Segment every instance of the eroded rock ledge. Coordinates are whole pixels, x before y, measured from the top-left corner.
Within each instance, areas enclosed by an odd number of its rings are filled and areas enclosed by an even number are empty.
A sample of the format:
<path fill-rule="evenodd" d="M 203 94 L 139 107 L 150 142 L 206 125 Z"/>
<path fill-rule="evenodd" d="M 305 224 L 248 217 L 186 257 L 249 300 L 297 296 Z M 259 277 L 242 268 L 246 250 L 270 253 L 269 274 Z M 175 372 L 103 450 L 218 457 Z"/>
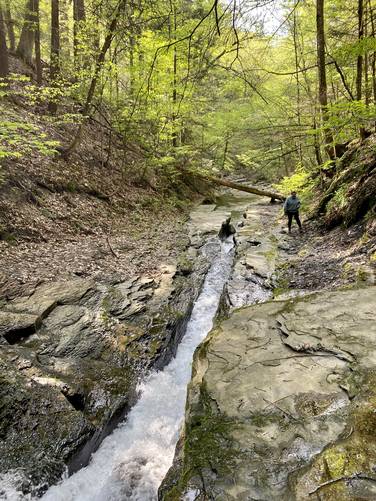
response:
<path fill-rule="evenodd" d="M 184 434 L 178 446 L 174 464 L 160 489 L 160 500 L 302 500 L 319 499 L 324 500 L 375 499 L 376 495 L 376 286 L 359 289 L 333 291 L 282 301 L 275 301 L 235 310 L 229 319 L 222 321 L 195 353 L 192 381 L 189 388 Z"/>
<path fill-rule="evenodd" d="M 102 281 L 80 278 L 38 285 L 30 295 L 0 302 L 0 483 L 13 486 L 18 491 L 38 496 L 60 479 L 66 467 L 72 472 L 87 464 L 91 454 L 126 414 L 137 398 L 137 385 L 139 378 L 151 369 L 162 368 L 172 357 L 183 334 L 195 299 L 199 292 L 210 262 L 210 251 L 203 253 L 203 246 L 211 234 L 215 235 L 219 228 L 213 224 L 204 235 L 199 226 L 191 224 L 187 227 L 187 248 L 176 263 L 161 264 L 161 272 L 157 277 L 134 276 L 125 281 Z"/>
<path fill-rule="evenodd" d="M 160 273 L 156 276 L 131 276 L 124 282 L 115 277 L 99 280 L 76 278 L 71 280 L 40 284 L 26 296 L 0 300 L 0 485 L 13 491 L 39 496 L 52 484 L 58 482 L 67 465 L 70 473 L 87 464 L 91 454 L 126 414 L 137 398 L 137 382 L 151 369 L 159 369 L 168 363 L 176 350 L 211 261 L 218 249 L 217 235 L 223 221 L 231 214 L 235 219 L 246 210 L 251 198 L 229 194 L 219 205 L 202 205 L 193 210 L 185 229 L 183 251 L 178 258 L 160 264 Z M 0 487 L 0 498 L 4 494 Z"/>

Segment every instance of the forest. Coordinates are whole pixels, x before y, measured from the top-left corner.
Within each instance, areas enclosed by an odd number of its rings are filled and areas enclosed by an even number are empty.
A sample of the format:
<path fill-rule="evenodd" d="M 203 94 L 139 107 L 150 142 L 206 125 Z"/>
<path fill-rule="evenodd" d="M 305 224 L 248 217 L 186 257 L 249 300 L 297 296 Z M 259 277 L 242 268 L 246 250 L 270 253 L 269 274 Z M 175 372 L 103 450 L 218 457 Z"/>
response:
<path fill-rule="evenodd" d="M 298 182 L 313 174 L 322 182 L 332 174 L 332 162 L 343 154 L 348 143 L 358 137 L 365 138 L 374 128 L 376 91 L 375 72 L 375 15 L 372 0 L 345 3 L 340 1 L 255 2 L 251 1 L 211 2 L 94 2 L 57 0 L 20 2 L 3 1 L 0 13 L 0 74 L 2 78 L 2 96 L 14 101 L 21 100 L 29 113 L 37 113 L 40 123 L 65 124 L 75 138 L 56 141 L 25 120 L 17 121 L 2 100 L 2 158 L 18 157 L 34 149 L 48 155 L 58 153 L 67 158 L 80 144 L 87 120 L 94 119 L 120 136 L 123 143 L 136 142 L 145 152 L 145 169 L 167 169 L 187 161 L 191 167 L 225 172 L 242 167 L 267 180 L 274 180 L 299 172 Z M 26 71 L 18 72 L 21 60 Z"/>
<path fill-rule="evenodd" d="M 261 499 L 287 501 L 376 499 L 376 357 L 376 0 L 0 0 L 0 498 L 9 501 L 192 501 Z"/>

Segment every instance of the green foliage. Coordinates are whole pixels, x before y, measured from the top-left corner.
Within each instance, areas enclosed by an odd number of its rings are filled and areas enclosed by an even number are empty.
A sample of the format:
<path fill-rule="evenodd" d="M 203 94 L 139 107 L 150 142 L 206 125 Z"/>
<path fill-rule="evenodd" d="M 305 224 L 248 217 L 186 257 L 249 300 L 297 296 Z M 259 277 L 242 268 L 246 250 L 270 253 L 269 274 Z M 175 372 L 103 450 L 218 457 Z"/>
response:
<path fill-rule="evenodd" d="M 356 40 L 355 42 L 345 43 L 340 47 L 336 51 L 336 55 L 344 59 L 353 60 L 360 55 L 364 56 L 368 54 L 376 51 L 376 39 L 372 37 L 365 37 L 360 40 Z"/>
<path fill-rule="evenodd" d="M 135 167 L 135 179 L 145 180 L 153 172 L 175 179 L 177 166 L 188 166 L 199 171 L 220 173 L 239 169 L 254 179 L 274 182 L 284 176 L 281 187 L 290 190 L 291 184 L 298 183 L 297 189 L 307 189 L 300 186 L 327 156 L 322 144 L 329 129 L 335 143 L 351 140 L 357 136 L 361 128 L 370 129 L 376 119 L 376 108 L 372 99 L 371 58 L 376 49 L 370 26 L 363 39 L 358 40 L 356 7 L 339 0 L 329 0 L 325 3 L 328 95 L 328 121 L 322 126 L 322 113 L 317 102 L 317 50 L 314 2 L 283 3 L 280 14 L 285 16 L 283 27 L 277 34 L 251 9 L 246 23 L 242 16 L 245 1 L 228 11 L 219 4 L 219 26 L 210 0 L 157 2 L 142 2 L 121 13 L 111 46 L 101 64 L 91 114 L 119 132 L 125 142 L 138 142 L 147 152 L 146 159 Z M 117 4 L 114 0 L 98 3 L 86 0 L 86 18 L 75 24 L 66 1 L 60 5 L 61 41 L 60 75 L 53 80 L 37 86 L 30 77 L 14 74 L 0 84 L 0 97 L 21 100 L 22 104 L 38 111 L 41 117 L 36 130 L 25 130 L 23 120 L 9 117 L 1 138 L 3 158 L 18 157 L 34 150 L 46 156 L 52 153 L 58 144 L 43 134 L 44 126 L 72 128 L 85 119 L 73 103 L 85 103 L 101 49 Z M 42 61 L 50 61 L 50 8 L 47 0 L 40 0 Z M 368 82 L 363 81 L 363 100 L 352 101 L 350 95 L 356 95 L 356 63 L 359 55 L 368 56 Z M 17 1 L 11 5 L 16 19 L 24 14 L 24 5 Z M 49 103 L 59 104 L 57 117 L 50 117 L 46 108 Z M 20 36 L 22 23 L 15 23 L 16 36 Z M 298 165 L 296 177 L 290 177 Z M 49 72 L 44 64 L 44 77 Z M 299 165 L 304 165 L 304 175 Z"/>
<path fill-rule="evenodd" d="M 346 185 L 342 185 L 335 193 L 334 195 L 328 204 L 327 208 L 328 212 L 331 212 L 332 210 L 339 211 L 345 207 L 347 205 L 348 201 L 347 190 L 348 192 L 348 186 Z"/>
<path fill-rule="evenodd" d="M 34 151 L 46 156 L 50 156 L 56 154 L 56 147 L 60 144 L 58 141 L 50 140 L 45 132 L 42 131 L 42 128 L 28 122 L 24 122 L 5 120 L 0 121 L 0 160 L 8 158 L 21 158 Z"/>
<path fill-rule="evenodd" d="M 30 77 L 13 73 L 9 75 L 7 79 L 0 79 L 0 98 L 2 98 L 11 96 L 21 98 L 26 106 L 34 106 L 37 104 L 47 104 L 52 101 L 55 102 L 60 102 L 63 98 L 76 97 L 79 87 L 78 83 L 74 84 L 67 80 L 61 77 L 50 86 L 46 85 L 39 86 L 34 83 L 33 82 Z"/>
<path fill-rule="evenodd" d="M 297 191 L 299 198 L 304 202 L 303 207 L 308 205 L 312 202 L 314 190 L 314 183 L 311 178 L 311 174 L 301 166 L 298 166 L 294 174 L 290 176 L 284 176 L 280 182 L 274 185 L 275 189 L 286 196 L 290 194 L 293 191 Z"/>
<path fill-rule="evenodd" d="M 355 137 L 360 127 L 371 128 L 376 118 L 376 105 L 367 105 L 361 101 L 340 101 L 330 105 L 328 109 L 329 111 L 329 119 L 327 125 L 335 134 L 336 142 L 344 142 Z"/>

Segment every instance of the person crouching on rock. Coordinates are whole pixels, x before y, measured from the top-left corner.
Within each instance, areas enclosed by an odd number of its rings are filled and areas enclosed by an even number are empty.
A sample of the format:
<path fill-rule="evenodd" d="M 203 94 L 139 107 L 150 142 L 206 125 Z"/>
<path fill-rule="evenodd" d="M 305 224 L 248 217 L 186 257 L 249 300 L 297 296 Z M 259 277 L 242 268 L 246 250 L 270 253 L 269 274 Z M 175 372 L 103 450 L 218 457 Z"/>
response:
<path fill-rule="evenodd" d="M 299 211 L 301 203 L 295 191 L 291 191 L 291 195 L 286 200 L 284 204 L 284 211 L 288 218 L 288 231 L 291 235 L 291 228 L 293 218 L 297 222 L 300 232 L 302 232 L 302 225 L 299 216 Z"/>

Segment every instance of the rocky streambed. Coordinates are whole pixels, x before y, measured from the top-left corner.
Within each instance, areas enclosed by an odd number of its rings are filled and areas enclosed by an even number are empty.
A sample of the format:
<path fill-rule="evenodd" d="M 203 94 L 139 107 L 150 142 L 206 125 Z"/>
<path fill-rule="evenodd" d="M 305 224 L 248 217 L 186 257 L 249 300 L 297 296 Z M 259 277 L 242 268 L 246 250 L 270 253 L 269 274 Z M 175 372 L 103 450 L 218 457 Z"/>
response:
<path fill-rule="evenodd" d="M 123 281 L 81 279 L 41 284 L 28 294 L 2 301 L 0 311 L 0 419 L 0 498 L 13 501 L 38 497 L 59 480 L 86 465 L 105 437 L 123 422 L 102 445 L 86 470 L 47 492 L 47 500 L 156 500 L 159 484 L 171 464 L 183 409 L 191 352 L 216 322 L 213 329 L 195 352 L 191 382 L 188 388 L 185 420 L 176 449 L 175 458 L 158 492 L 159 500 L 233 500 L 375 499 L 376 473 L 375 434 L 375 319 L 376 288 L 366 284 L 300 296 L 300 291 L 287 291 L 280 283 L 281 261 L 294 250 L 291 239 L 275 225 L 280 207 L 254 197 L 231 192 L 214 204 L 202 205 L 193 211 L 186 227 L 186 248 L 176 262 L 161 263 L 159 277 L 135 276 Z M 219 249 L 218 230 L 229 214 L 236 226 L 233 268 L 230 273 L 227 252 Z M 185 331 L 187 335 L 174 358 Z"/>
<path fill-rule="evenodd" d="M 339 289 L 300 296 L 299 291 L 282 291 L 278 279 L 278 254 L 290 250 L 289 238 L 263 224 L 269 211 L 251 205 L 238 234 L 237 261 L 227 287 L 227 314 L 219 320 L 194 355 L 192 379 L 188 389 L 185 423 L 176 451 L 174 463 L 159 490 L 159 500 L 170 500 L 339 500 L 376 499 L 376 402 L 375 398 L 376 350 L 376 287 L 365 282 Z M 273 293 L 287 300 L 273 300 Z M 260 218 L 251 217 L 255 210 Z"/>
<path fill-rule="evenodd" d="M 162 369 L 173 357 L 186 328 L 194 304 L 219 245 L 217 235 L 222 223 L 230 213 L 237 221 L 252 200 L 251 196 L 233 195 L 225 198 L 217 205 L 203 205 L 194 210 L 187 225 L 187 242 L 186 249 L 175 264 L 161 262 L 161 273 L 157 279 L 146 276 L 134 276 L 125 281 L 109 280 L 74 279 L 41 284 L 26 295 L 2 301 L 0 305 L 0 397 L 1 401 L 0 486 L 0 499 L 20 499 L 42 495 L 50 485 L 58 482 L 63 474 L 71 474 L 86 465 L 102 441 L 125 417 L 139 397 L 139 383 L 149 372 Z"/>

